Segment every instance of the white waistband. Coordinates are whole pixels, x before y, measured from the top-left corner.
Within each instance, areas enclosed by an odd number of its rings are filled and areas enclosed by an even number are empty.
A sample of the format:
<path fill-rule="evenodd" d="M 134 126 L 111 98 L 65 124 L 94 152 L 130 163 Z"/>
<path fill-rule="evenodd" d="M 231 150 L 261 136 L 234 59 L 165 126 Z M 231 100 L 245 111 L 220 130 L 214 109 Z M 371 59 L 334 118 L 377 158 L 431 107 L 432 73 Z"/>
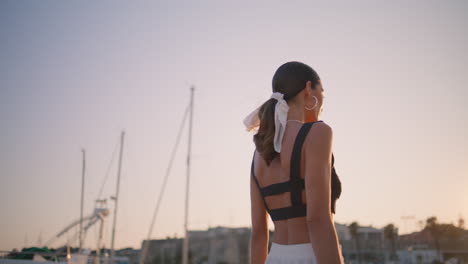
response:
<path fill-rule="evenodd" d="M 310 243 L 293 244 L 287 245 L 279 244 L 272 242 L 269 254 L 273 256 L 302 256 L 315 258 L 315 255 L 313 251 L 312 244 Z"/>

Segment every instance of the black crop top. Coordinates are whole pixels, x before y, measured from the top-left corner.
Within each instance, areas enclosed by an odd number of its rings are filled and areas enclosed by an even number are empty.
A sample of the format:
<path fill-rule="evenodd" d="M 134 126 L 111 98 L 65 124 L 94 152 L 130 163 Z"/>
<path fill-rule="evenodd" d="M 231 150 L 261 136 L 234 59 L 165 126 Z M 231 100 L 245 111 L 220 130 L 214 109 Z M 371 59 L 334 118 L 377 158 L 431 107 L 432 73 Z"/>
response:
<path fill-rule="evenodd" d="M 295 140 L 291 157 L 290 168 L 290 180 L 284 182 L 272 184 L 261 188 L 254 173 L 254 164 L 255 150 L 251 168 L 251 175 L 254 179 L 256 184 L 260 191 L 265 207 L 270 215 L 271 219 L 274 221 L 306 216 L 306 204 L 302 202 L 302 189 L 305 189 L 304 180 L 300 175 L 300 167 L 302 147 L 306 136 L 308 132 L 314 123 L 324 121 L 320 120 L 319 121 L 304 123 L 298 133 Z M 287 207 L 273 209 L 269 209 L 265 201 L 265 196 L 270 196 L 280 194 L 285 192 L 291 192 L 291 206 Z M 341 183 L 334 167 L 334 156 L 332 152 L 331 198 L 331 210 L 334 214 L 336 201 L 340 196 L 341 192 Z"/>

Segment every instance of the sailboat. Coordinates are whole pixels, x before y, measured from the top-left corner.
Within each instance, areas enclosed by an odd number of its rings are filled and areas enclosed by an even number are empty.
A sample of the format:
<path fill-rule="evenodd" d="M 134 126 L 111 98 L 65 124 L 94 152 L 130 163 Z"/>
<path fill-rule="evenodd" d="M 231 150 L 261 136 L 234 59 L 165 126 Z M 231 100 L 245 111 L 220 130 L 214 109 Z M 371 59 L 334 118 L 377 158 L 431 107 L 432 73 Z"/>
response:
<path fill-rule="evenodd" d="M 100 252 L 103 236 L 105 218 L 111 213 L 107 206 L 107 199 L 99 199 L 95 200 L 96 204 L 92 214 L 83 217 L 84 192 L 86 165 L 86 154 L 84 149 L 82 150 L 83 156 L 81 191 L 80 214 L 79 219 L 72 222 L 46 242 L 46 246 L 50 245 L 58 239 L 62 237 L 76 227 L 79 226 L 79 231 L 73 235 L 71 239 L 68 239 L 65 246 L 55 251 L 51 251 L 47 247 L 39 248 L 35 247 L 25 249 L 21 252 L 10 252 L 0 259 L 0 264 L 46 264 L 50 263 L 73 264 L 88 264 L 90 257 L 91 249 L 82 249 L 87 231 L 98 222 L 100 223 L 99 232 L 96 250 L 96 254 L 93 258 L 93 264 L 100 264 L 101 260 L 101 256 Z M 114 217 L 112 233 L 110 264 L 115 263 L 117 258 L 115 255 L 114 245 L 116 235 L 115 230 L 117 215 L 118 202 L 122 159 L 124 138 L 125 132 L 122 131 L 120 139 L 120 152 L 117 177 L 116 195 L 111 197 L 115 201 L 114 206 Z M 70 253 L 70 243 L 79 238 L 79 248 L 77 253 Z M 119 257 L 119 263 L 127 263 L 129 262 L 127 257 Z M 107 256 L 104 256 L 104 262 L 107 264 Z"/>
<path fill-rule="evenodd" d="M 182 245 L 182 264 L 188 264 L 189 239 L 188 224 L 189 191 L 190 176 L 191 154 L 192 127 L 193 117 L 193 107 L 195 86 L 191 86 L 190 91 L 191 91 L 190 100 L 189 104 L 185 111 L 183 119 L 176 141 L 176 143 L 171 154 L 170 160 L 166 172 L 156 204 L 153 214 L 148 234 L 146 240 L 143 241 L 141 252 L 139 260 L 139 264 L 145 264 L 146 259 L 149 245 L 155 222 L 164 193 L 167 181 L 170 171 L 172 167 L 173 160 L 177 149 L 187 116 L 189 113 L 189 123 L 188 144 L 186 171 L 185 205 L 184 216 L 184 237 Z"/>

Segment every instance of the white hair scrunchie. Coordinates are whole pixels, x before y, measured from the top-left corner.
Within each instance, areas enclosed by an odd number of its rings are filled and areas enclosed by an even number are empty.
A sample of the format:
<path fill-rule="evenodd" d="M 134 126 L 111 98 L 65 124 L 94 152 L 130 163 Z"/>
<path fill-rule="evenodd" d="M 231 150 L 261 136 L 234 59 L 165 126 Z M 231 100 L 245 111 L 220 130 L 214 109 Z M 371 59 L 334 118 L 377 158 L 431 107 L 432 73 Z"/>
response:
<path fill-rule="evenodd" d="M 285 131 L 287 120 L 287 115 L 289 108 L 288 104 L 283 98 L 285 95 L 279 92 L 275 92 L 269 97 L 278 100 L 275 106 L 274 115 L 275 125 L 274 148 L 276 152 L 280 153 L 281 149 L 282 139 Z M 257 131 L 260 125 L 259 112 L 260 106 L 244 118 L 243 122 L 246 127 L 246 130 L 250 132 L 253 131 Z"/>

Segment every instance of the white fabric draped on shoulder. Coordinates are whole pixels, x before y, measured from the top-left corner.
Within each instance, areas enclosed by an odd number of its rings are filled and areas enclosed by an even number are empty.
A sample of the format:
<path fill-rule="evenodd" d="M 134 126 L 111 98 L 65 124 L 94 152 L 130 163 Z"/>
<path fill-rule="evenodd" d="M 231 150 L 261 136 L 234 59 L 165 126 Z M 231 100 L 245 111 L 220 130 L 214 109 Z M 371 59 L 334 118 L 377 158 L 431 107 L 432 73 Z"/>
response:
<path fill-rule="evenodd" d="M 269 97 L 277 100 L 275 107 L 274 113 L 275 129 L 274 144 L 274 148 L 277 153 L 281 152 L 281 146 L 284 133 L 286 127 L 287 119 L 287 115 L 289 108 L 287 102 L 283 99 L 284 95 L 279 92 L 275 92 Z M 255 109 L 255 110 L 245 117 L 243 122 L 246 127 L 246 130 L 250 132 L 254 131 L 254 132 L 258 131 L 260 124 L 259 112 L 260 106 Z"/>

